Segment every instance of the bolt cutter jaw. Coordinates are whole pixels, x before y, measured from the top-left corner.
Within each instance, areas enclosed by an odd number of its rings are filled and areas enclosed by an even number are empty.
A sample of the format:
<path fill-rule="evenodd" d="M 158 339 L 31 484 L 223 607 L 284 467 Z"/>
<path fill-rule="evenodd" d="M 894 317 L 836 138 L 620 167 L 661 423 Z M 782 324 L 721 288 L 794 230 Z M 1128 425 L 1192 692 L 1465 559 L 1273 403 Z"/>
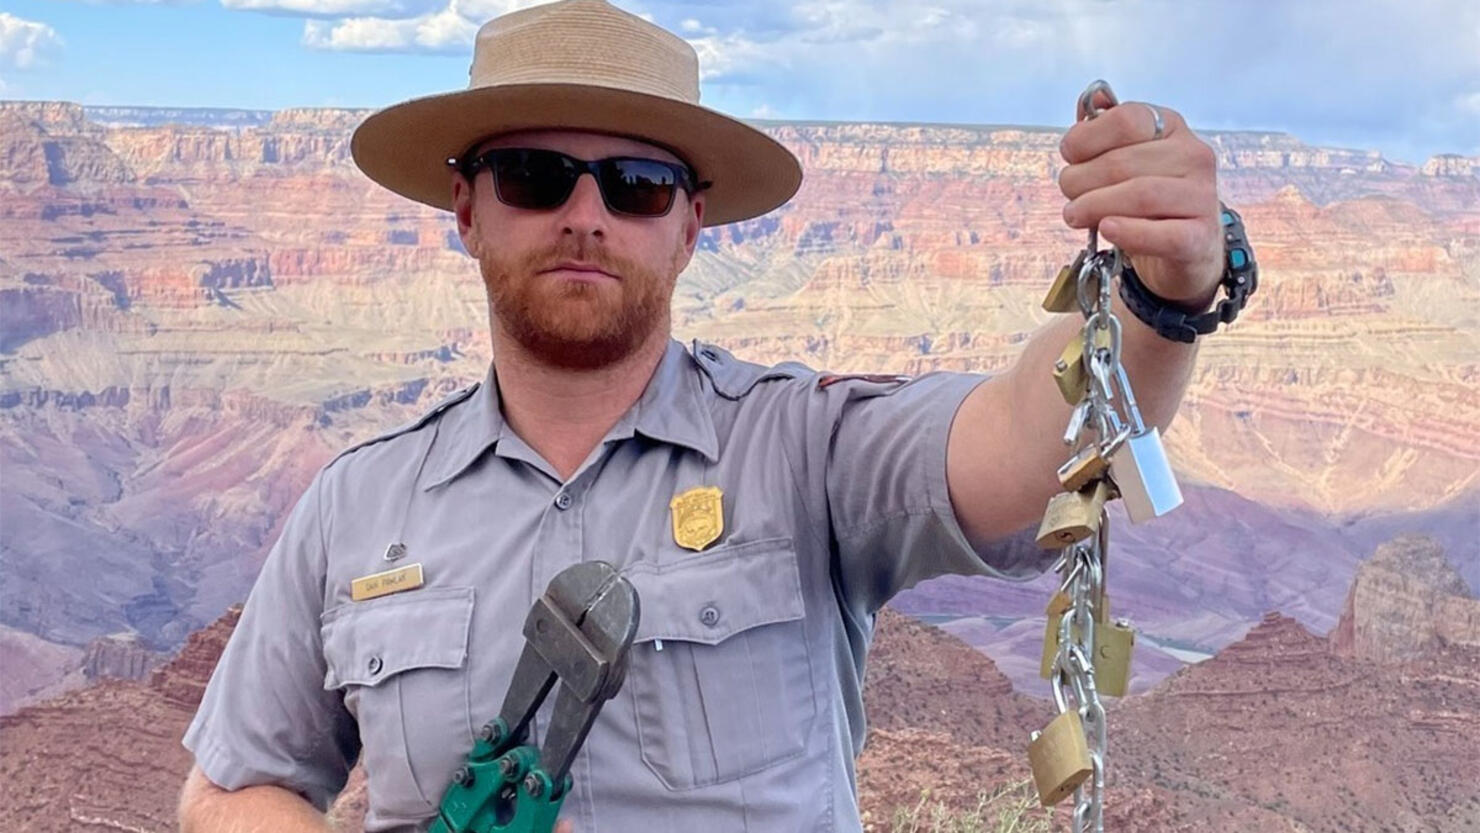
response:
<path fill-rule="evenodd" d="M 498 718 L 483 727 L 466 764 L 459 769 L 443 797 L 431 833 L 549 833 L 572 783 L 568 770 L 602 706 L 618 692 L 625 677 L 628 656 L 641 612 L 635 588 L 608 563 L 596 561 L 579 563 L 559 573 L 532 607 L 522 630 L 526 640 Z M 552 689 L 557 689 L 553 715 L 540 749 L 525 743 L 531 721 Z"/>

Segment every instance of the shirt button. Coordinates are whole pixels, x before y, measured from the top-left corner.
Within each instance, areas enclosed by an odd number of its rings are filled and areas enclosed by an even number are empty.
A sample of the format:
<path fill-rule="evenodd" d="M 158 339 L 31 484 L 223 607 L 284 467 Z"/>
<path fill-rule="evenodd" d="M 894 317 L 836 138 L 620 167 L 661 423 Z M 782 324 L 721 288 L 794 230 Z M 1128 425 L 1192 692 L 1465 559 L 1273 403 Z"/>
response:
<path fill-rule="evenodd" d="M 376 656 L 369 659 L 368 668 L 370 674 L 375 675 L 379 673 L 382 669 L 383 665 L 382 659 Z"/>
<path fill-rule="evenodd" d="M 556 497 L 554 502 L 556 507 L 561 510 L 566 510 L 574 503 L 572 496 L 566 492 L 561 492 Z"/>
<path fill-rule="evenodd" d="M 718 622 L 720 618 L 720 613 L 717 607 L 711 605 L 703 608 L 700 613 L 700 621 L 705 625 L 711 627 L 715 626 Z"/>

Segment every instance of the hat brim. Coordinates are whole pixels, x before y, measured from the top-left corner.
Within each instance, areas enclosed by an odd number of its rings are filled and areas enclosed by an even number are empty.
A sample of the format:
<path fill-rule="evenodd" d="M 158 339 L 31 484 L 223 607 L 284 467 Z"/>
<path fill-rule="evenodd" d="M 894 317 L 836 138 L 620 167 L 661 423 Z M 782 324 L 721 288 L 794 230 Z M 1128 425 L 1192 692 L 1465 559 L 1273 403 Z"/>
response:
<path fill-rule="evenodd" d="M 538 83 L 483 87 L 409 100 L 372 114 L 353 132 L 351 153 L 358 167 L 375 182 L 405 197 L 444 210 L 453 209 L 449 159 L 467 151 L 478 141 L 497 134 L 530 129 L 564 129 L 600 132 L 632 137 L 667 148 L 692 165 L 701 181 L 709 181 L 703 225 L 712 226 L 757 217 L 787 202 L 800 186 L 803 174 L 795 156 L 772 137 L 736 119 L 698 105 L 622 89 L 563 83 Z"/>

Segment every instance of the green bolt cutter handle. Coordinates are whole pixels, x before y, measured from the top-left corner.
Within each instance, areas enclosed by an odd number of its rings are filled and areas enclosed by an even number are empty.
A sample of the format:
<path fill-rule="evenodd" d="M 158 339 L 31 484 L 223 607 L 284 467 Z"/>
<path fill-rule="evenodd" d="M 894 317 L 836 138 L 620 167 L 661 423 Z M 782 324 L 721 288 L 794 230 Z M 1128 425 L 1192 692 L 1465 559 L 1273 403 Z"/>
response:
<path fill-rule="evenodd" d="M 526 641 L 498 718 L 482 727 L 478 741 L 444 795 L 430 833 L 550 833 L 572 782 L 568 770 L 602 706 L 620 690 L 640 613 L 637 591 L 609 564 L 600 561 L 576 564 L 557 575 L 527 616 L 523 631 Z M 529 723 L 557 681 L 560 685 L 551 722 L 542 748 L 526 744 Z"/>

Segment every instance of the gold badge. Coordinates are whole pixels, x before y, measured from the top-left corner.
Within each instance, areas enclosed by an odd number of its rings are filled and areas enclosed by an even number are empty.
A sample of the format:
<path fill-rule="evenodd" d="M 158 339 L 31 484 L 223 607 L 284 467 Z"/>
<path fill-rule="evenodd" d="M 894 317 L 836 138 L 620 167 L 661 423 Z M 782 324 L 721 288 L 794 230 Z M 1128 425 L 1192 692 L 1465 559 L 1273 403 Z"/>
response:
<path fill-rule="evenodd" d="M 719 538 L 723 531 L 722 490 L 714 486 L 694 488 L 675 496 L 670 503 L 675 543 L 698 552 Z"/>
<path fill-rule="evenodd" d="M 351 595 L 353 601 L 361 601 L 421 587 L 425 581 L 421 563 L 414 563 L 403 567 L 373 574 L 352 580 Z"/>

